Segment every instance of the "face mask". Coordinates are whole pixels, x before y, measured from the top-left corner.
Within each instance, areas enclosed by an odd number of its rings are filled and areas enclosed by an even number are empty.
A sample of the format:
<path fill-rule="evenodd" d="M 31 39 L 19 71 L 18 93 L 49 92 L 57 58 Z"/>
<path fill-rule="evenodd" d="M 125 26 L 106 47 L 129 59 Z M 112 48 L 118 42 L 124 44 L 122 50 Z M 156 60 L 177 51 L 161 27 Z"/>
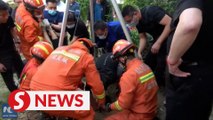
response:
<path fill-rule="evenodd" d="M 75 26 L 75 24 L 71 24 L 73 25 L 67 25 L 67 28 L 70 29 L 74 28 Z"/>
<path fill-rule="evenodd" d="M 38 19 L 41 19 L 42 17 L 42 15 L 36 15 L 34 16 Z"/>
<path fill-rule="evenodd" d="M 106 36 L 104 35 L 98 36 L 99 40 L 100 38 L 101 40 L 106 39 Z"/>
<path fill-rule="evenodd" d="M 52 15 L 52 16 L 56 15 L 57 11 L 55 10 L 48 10 L 48 14 Z"/>
<path fill-rule="evenodd" d="M 138 21 L 134 16 L 133 19 L 131 22 L 132 23 L 127 24 L 132 27 L 138 26 L 136 25 L 139 23 L 139 19 Z"/>

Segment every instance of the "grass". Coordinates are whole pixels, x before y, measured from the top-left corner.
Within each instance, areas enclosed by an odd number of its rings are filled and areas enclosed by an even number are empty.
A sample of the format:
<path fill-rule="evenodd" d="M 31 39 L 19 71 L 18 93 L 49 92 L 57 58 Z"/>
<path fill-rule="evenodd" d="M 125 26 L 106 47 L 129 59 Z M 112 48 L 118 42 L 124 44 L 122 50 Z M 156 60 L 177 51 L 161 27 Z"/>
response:
<path fill-rule="evenodd" d="M 0 120 L 9 120 L 7 119 L 3 119 L 2 116 L 2 104 L 7 103 L 9 102 L 7 102 L 9 94 L 10 93 L 5 84 L 0 74 Z"/>

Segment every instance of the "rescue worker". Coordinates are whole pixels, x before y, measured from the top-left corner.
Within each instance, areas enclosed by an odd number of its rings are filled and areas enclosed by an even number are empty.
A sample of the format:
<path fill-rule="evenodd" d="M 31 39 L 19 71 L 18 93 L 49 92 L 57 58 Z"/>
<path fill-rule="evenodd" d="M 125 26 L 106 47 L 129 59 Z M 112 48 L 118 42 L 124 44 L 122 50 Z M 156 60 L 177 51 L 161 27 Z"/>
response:
<path fill-rule="evenodd" d="M 31 49 L 31 54 L 33 57 L 25 66 L 22 72 L 20 77 L 21 79 L 19 89 L 26 90 L 30 90 L 30 83 L 33 76 L 36 72 L 38 67 L 42 64 L 45 59 L 50 55 L 53 50 L 53 48 L 51 44 L 47 42 L 40 41 L 36 43 L 35 43 L 33 47 Z"/>
<path fill-rule="evenodd" d="M 44 40 L 41 26 L 40 22 L 43 15 L 44 4 L 43 4 L 42 0 L 23 0 L 23 4 L 22 2 L 17 9 L 15 17 L 15 19 L 17 30 L 17 34 L 19 37 L 21 41 L 21 45 L 20 45 L 22 53 L 27 60 L 31 59 L 32 56 L 30 54 L 30 48 L 37 42 L 41 40 Z"/>
<path fill-rule="evenodd" d="M 93 47 L 93 43 L 89 40 L 85 38 L 82 38 L 77 40 L 72 44 L 68 46 L 66 46 L 60 47 L 53 51 L 51 55 L 46 59 L 33 77 L 31 83 L 30 88 L 33 90 L 63 90 L 76 91 L 81 83 L 81 80 L 85 75 L 86 79 L 87 85 L 91 87 L 93 93 L 96 97 L 98 101 L 100 108 L 104 107 L 105 99 L 105 94 L 103 85 L 100 79 L 100 77 L 95 65 L 94 59 L 92 55 L 88 52 L 92 52 Z M 80 120 L 93 120 L 94 118 L 95 113 L 91 107 L 89 111 L 43 111 L 51 115 L 56 116 L 67 117 L 74 118 Z"/>
<path fill-rule="evenodd" d="M 111 104 L 107 104 L 106 107 L 106 111 L 115 110 L 122 111 L 106 118 L 106 120 L 154 120 L 152 119 L 156 116 L 157 104 L 157 93 L 158 87 L 155 78 L 154 74 L 150 68 L 144 63 L 139 59 L 134 57 L 134 52 L 135 46 L 129 42 L 125 40 L 118 40 L 113 47 L 113 58 L 119 61 L 120 63 L 126 67 L 126 71 L 122 75 L 119 83 L 121 91 L 117 101 Z"/>
<path fill-rule="evenodd" d="M 36 43 L 35 43 L 33 47 L 31 49 L 31 54 L 33 57 L 25 66 L 20 77 L 21 78 L 20 83 L 19 89 L 24 90 L 30 90 L 30 83 L 33 76 L 36 72 L 38 68 L 43 62 L 51 53 L 53 50 L 53 48 L 51 44 L 47 42 L 40 41 Z M 43 118 L 50 117 L 46 115 L 41 113 L 40 111 L 35 111 L 29 110 L 31 111 L 26 110 L 26 111 L 18 113 L 18 120 L 41 120 Z"/>

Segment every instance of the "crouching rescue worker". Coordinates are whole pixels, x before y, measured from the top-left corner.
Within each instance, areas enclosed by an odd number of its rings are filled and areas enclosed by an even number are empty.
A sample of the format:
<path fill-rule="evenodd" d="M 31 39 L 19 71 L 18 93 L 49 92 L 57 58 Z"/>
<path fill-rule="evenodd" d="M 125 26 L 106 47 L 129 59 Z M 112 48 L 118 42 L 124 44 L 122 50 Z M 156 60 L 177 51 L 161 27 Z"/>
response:
<path fill-rule="evenodd" d="M 156 82 L 155 77 L 152 71 L 147 65 L 137 58 L 134 57 L 134 49 L 135 49 L 134 45 L 129 42 L 125 40 L 118 40 L 113 47 L 113 58 L 117 60 L 123 65 L 126 67 L 126 71 L 122 75 L 119 83 L 121 91 L 119 96 L 117 100 L 114 103 L 106 105 L 106 111 L 117 110 L 122 112 L 116 113 L 106 118 L 106 120 L 153 120 L 156 114 L 157 104 L 157 93 L 158 87 Z"/>
<path fill-rule="evenodd" d="M 53 51 L 53 47 L 50 43 L 41 41 L 35 43 L 31 49 L 30 51 L 33 58 L 28 61 L 28 62 L 25 66 L 21 74 L 20 79 L 21 77 L 19 89 L 24 90 L 30 90 L 30 83 L 33 76 L 36 72 L 38 68 L 43 62 L 51 53 Z M 39 111 L 25 111 L 18 114 L 18 120 L 40 120 L 44 118 L 46 116 Z"/>
<path fill-rule="evenodd" d="M 37 42 L 41 40 L 44 40 L 42 30 L 41 24 L 41 19 L 43 15 L 43 10 L 45 7 L 42 1 L 43 0 L 23 0 L 23 4 L 22 2 L 17 9 L 15 19 L 17 31 L 17 35 L 19 36 L 21 42 L 20 47 L 21 47 L 21 51 L 26 59 L 29 60 L 33 57 L 31 55 L 30 52 L 30 48 Z"/>
<path fill-rule="evenodd" d="M 104 87 L 100 79 L 100 77 L 95 65 L 94 59 L 92 55 L 90 52 L 92 53 L 93 49 L 93 43 L 89 40 L 85 38 L 81 38 L 76 40 L 73 44 L 66 46 L 60 47 L 53 51 L 49 57 L 45 60 L 33 77 L 31 83 L 30 88 L 33 90 L 58 90 L 75 91 L 79 89 L 78 87 L 81 83 L 81 80 L 85 75 L 86 79 L 87 85 L 91 87 L 93 93 L 96 97 L 98 101 L 99 105 L 99 107 L 104 107 L 105 101 L 105 96 Z M 95 113 L 91 107 L 89 111 L 80 111 L 82 110 L 75 111 L 71 110 L 63 111 L 43 111 L 53 116 L 68 117 L 80 120 L 93 120 L 94 118 Z"/>
<path fill-rule="evenodd" d="M 33 57 L 25 66 L 21 74 L 20 79 L 21 77 L 19 89 L 24 90 L 30 90 L 30 83 L 33 76 L 36 72 L 38 67 L 42 64 L 45 59 L 50 55 L 53 50 L 53 46 L 50 43 L 46 42 L 40 41 L 33 45 L 33 46 L 30 51 L 31 51 L 31 54 Z"/>

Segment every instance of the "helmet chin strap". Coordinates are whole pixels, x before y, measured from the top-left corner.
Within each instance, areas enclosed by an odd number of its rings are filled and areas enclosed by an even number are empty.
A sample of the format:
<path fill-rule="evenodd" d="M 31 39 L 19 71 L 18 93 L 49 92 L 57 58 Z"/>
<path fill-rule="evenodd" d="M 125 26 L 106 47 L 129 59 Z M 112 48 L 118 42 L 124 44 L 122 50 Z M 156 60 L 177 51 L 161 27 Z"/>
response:
<path fill-rule="evenodd" d="M 127 60 L 127 56 L 123 56 L 122 59 L 124 60 L 120 60 L 119 58 L 119 62 L 124 66 L 126 66 Z"/>

